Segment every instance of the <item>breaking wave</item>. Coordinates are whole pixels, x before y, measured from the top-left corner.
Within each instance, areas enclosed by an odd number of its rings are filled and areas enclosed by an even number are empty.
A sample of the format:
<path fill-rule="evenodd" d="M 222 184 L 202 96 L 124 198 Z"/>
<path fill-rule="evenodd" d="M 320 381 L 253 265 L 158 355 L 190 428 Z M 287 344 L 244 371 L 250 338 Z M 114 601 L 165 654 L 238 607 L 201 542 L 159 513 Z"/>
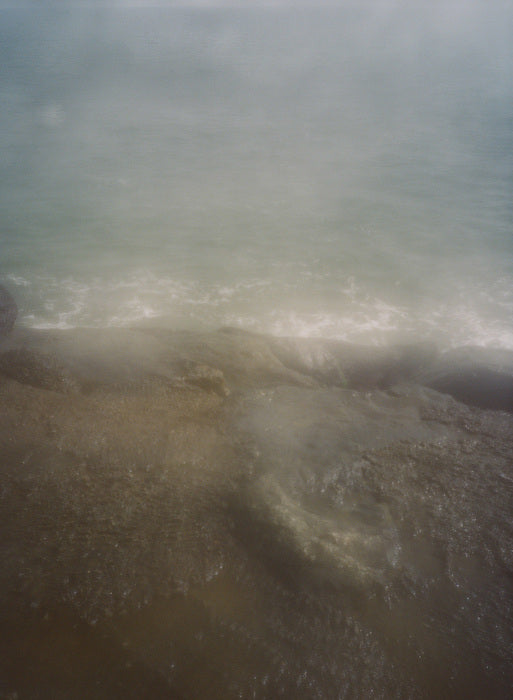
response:
<path fill-rule="evenodd" d="M 473 289 L 471 294 L 463 288 L 448 301 L 431 300 L 431 305 L 414 303 L 394 303 L 371 294 L 351 276 L 337 286 L 323 308 L 313 305 L 306 290 L 287 282 L 277 283 L 276 279 L 257 278 L 223 283 L 205 283 L 159 275 L 141 269 L 121 279 L 94 278 L 86 281 L 69 276 L 61 279 L 49 276 L 37 276 L 32 279 L 13 274 L 4 275 L 4 280 L 19 302 L 21 323 L 33 328 L 120 327 L 143 324 L 151 324 L 177 328 L 213 328 L 228 325 L 280 336 L 322 337 L 376 345 L 399 341 L 432 339 L 444 346 L 472 345 L 513 349 L 513 332 L 510 321 L 513 316 L 513 294 L 505 279 L 496 280 L 495 289 Z"/>

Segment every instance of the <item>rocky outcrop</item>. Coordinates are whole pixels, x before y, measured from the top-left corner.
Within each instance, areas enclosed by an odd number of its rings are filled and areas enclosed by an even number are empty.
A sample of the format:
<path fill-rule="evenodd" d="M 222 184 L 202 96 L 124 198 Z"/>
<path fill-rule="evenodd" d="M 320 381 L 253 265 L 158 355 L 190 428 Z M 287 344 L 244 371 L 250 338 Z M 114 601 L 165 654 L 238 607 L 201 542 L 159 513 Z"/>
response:
<path fill-rule="evenodd" d="M 34 387 L 63 392 L 74 391 L 78 390 L 79 384 L 68 369 L 59 365 L 55 357 L 21 347 L 10 349 L 0 352 L 0 375 L 13 379 L 22 384 L 27 384 Z"/>
<path fill-rule="evenodd" d="M 15 301 L 8 291 L 0 284 L 0 337 L 10 333 L 17 317 L 18 309 Z"/>
<path fill-rule="evenodd" d="M 239 697 L 411 697 L 507 697 L 512 673 L 513 545 L 513 421 L 508 402 L 511 354 L 467 349 L 438 356 L 430 345 L 366 348 L 317 339 L 276 338 L 230 329 L 208 333 L 126 329 L 42 331 L 17 328 L 0 344 L 0 619 L 0 696 L 12 697 L 234 698 Z"/>
<path fill-rule="evenodd" d="M 423 343 L 385 347 L 358 346 L 334 340 L 301 338 L 281 338 L 234 329 L 223 329 L 217 332 L 197 333 L 157 329 L 77 329 L 72 332 L 18 329 L 5 338 L 0 349 L 0 374 L 37 386 L 67 391 L 79 387 L 85 391 L 104 386 L 135 389 L 149 382 L 194 386 L 226 397 L 233 391 L 284 385 L 308 387 L 337 387 L 360 391 L 387 389 L 403 383 L 416 383 L 450 395 L 460 402 L 481 408 L 513 411 L 513 353 L 509 351 L 466 347 L 440 354 L 432 343 Z"/>
<path fill-rule="evenodd" d="M 513 354 L 510 350 L 488 349 L 476 347 L 464 347 L 447 352 L 425 372 L 418 377 L 419 382 L 440 392 L 449 394 L 462 403 L 481 408 L 513 412 Z"/>

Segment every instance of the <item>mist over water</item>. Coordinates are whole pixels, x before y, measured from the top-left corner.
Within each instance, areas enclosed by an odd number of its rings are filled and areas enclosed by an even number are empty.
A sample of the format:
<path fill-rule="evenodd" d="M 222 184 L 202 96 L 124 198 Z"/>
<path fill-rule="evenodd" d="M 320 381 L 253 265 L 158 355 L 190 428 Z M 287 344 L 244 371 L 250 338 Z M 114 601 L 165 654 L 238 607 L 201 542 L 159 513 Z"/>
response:
<path fill-rule="evenodd" d="M 232 325 L 284 335 L 316 335 L 369 343 L 431 337 L 443 345 L 474 344 L 513 348 L 513 239 L 512 235 L 513 143 L 512 27 L 507 5 L 479 3 L 401 6 L 395 3 L 370 3 L 362 7 L 300 8 L 52 8 L 0 11 L 1 278 L 19 302 L 21 323 L 37 327 L 132 325 L 138 323 L 198 328 Z"/>
<path fill-rule="evenodd" d="M 0 11 L 0 696 L 7 698 L 294 698 L 505 698 L 513 676 L 513 206 L 513 26 L 506 2 L 405 3 L 388 0 L 333 7 L 173 7 L 126 7 L 145 0 L 114 0 L 111 9 L 89 0 L 56 4 Z"/>

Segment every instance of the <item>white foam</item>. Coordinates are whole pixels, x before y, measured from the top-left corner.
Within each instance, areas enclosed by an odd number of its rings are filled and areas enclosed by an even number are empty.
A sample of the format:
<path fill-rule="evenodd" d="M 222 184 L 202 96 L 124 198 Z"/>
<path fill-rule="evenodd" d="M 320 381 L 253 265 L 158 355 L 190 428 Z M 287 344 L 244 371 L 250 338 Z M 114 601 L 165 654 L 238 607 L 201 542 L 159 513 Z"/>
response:
<path fill-rule="evenodd" d="M 322 337 L 367 344 L 383 344 L 400 340 L 433 339 L 445 346 L 475 345 L 513 349 L 513 324 L 508 322 L 513 316 L 513 299 L 503 280 L 497 289 L 469 296 L 463 289 L 455 300 L 421 309 L 371 296 L 352 275 L 336 287 L 329 309 L 315 308 L 314 300 L 303 295 L 302 302 L 299 296 L 300 285 L 287 281 L 256 278 L 211 284 L 159 275 L 143 269 L 121 278 L 103 279 L 97 276 L 87 281 L 67 276 L 63 280 L 43 275 L 29 280 L 22 276 L 11 274 L 6 278 L 19 289 L 23 304 L 22 323 L 37 328 L 71 328 L 79 326 L 126 326 L 148 321 L 178 326 L 212 327 L 230 325 L 281 336 Z"/>
<path fill-rule="evenodd" d="M 6 279 L 13 283 L 14 285 L 22 287 L 27 287 L 31 285 L 30 281 L 24 278 L 19 275 L 16 275 L 11 273 L 6 275 Z"/>

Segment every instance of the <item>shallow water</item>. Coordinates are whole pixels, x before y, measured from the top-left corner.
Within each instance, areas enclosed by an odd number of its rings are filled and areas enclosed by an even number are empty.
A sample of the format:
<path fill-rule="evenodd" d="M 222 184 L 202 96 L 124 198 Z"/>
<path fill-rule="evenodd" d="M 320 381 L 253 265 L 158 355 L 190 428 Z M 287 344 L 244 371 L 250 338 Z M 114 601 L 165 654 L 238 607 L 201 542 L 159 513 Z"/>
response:
<path fill-rule="evenodd" d="M 512 152 L 511 14 L 507 4 L 471 3 L 408 8 L 385 2 L 363 7 L 269 9 L 57 8 L 2 11 L 1 20 L 0 208 L 2 213 L 0 275 L 19 301 L 23 323 L 38 327 L 129 325 L 140 321 L 175 327 L 215 327 L 228 324 L 286 335 L 313 335 L 376 343 L 398 338 L 431 337 L 446 345 L 468 344 L 513 347 Z"/>

